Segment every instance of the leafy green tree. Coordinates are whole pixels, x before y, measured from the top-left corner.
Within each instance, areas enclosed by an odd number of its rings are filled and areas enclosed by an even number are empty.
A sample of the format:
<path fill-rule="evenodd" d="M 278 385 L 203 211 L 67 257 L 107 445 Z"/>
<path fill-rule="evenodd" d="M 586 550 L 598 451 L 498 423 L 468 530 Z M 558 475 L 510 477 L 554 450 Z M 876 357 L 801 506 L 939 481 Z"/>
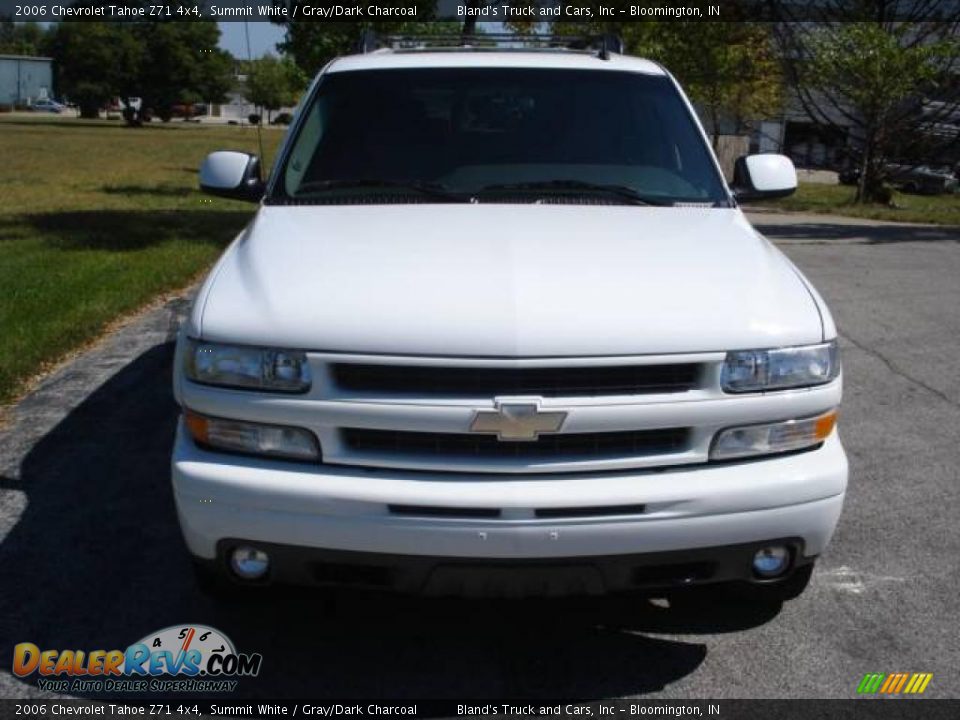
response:
<path fill-rule="evenodd" d="M 136 76 L 135 89 L 128 94 L 142 98 L 142 108 L 151 110 L 165 122 L 171 118 L 173 104 L 189 103 L 201 100 L 219 101 L 232 84 L 232 61 L 229 55 L 218 48 L 220 32 L 216 22 L 211 20 L 192 20 L 188 22 L 165 22 L 139 23 L 132 26 L 130 31 L 138 40 L 146 59 Z"/>
<path fill-rule="evenodd" d="M 164 120 L 170 120 L 173 104 L 203 101 L 219 102 L 232 85 L 234 61 L 229 54 L 218 48 L 220 31 L 216 21 L 195 19 L 179 22 L 175 20 L 130 23 L 122 22 L 61 22 L 53 30 L 49 48 L 57 64 L 60 90 L 79 104 L 82 117 L 97 117 L 100 108 L 113 97 L 142 99 L 139 108 L 129 107 L 125 115 L 130 124 L 137 126 L 151 111 Z M 131 6 L 145 4 L 137 0 L 127 0 L 119 4 Z M 101 5 L 100 0 L 79 0 L 85 5 Z"/>
<path fill-rule="evenodd" d="M 112 97 L 125 94 L 137 84 L 138 73 L 144 62 L 144 49 L 126 26 L 119 23 L 95 22 L 65 22 L 57 24 L 50 41 L 50 52 L 57 62 L 59 91 L 78 104 L 82 118 L 97 118 L 100 110 Z"/>
<path fill-rule="evenodd" d="M 263 110 L 267 110 L 267 120 L 269 121 L 271 113 L 282 107 L 294 105 L 307 85 L 307 77 L 293 61 L 287 58 L 279 59 L 269 55 L 248 63 L 247 86 L 247 99 Z"/>
<path fill-rule="evenodd" d="M 752 122 L 780 115 L 783 103 L 783 77 L 769 26 L 761 24 L 725 22 L 662 22 L 657 59 L 661 60 L 678 78 L 693 100 L 709 118 L 714 147 L 718 146 L 722 119 L 731 120 L 736 134 L 753 129 Z"/>
<path fill-rule="evenodd" d="M 797 106 L 823 134 L 846 138 L 849 157 L 860 171 L 856 202 L 889 202 L 892 196 L 887 185 L 893 160 L 914 164 L 956 157 L 958 143 L 957 118 L 960 113 L 960 3 L 935 0 L 830 0 L 814 5 L 784 3 L 771 5 L 776 18 L 775 32 L 788 84 Z"/>
<path fill-rule="evenodd" d="M 201 101 L 216 103 L 223 102 L 234 85 L 234 71 L 237 63 L 230 53 L 215 47 L 208 53 L 204 53 L 201 62 L 198 64 L 195 93 Z"/>
<path fill-rule="evenodd" d="M 10 18 L 0 16 L 0 54 L 10 54 L 30 56 L 43 55 L 48 52 L 49 34 L 44 27 L 34 22 L 13 22 Z"/>
<path fill-rule="evenodd" d="M 278 47 L 285 54 L 290 55 L 308 77 L 312 77 L 331 60 L 338 56 L 354 52 L 364 31 L 372 30 L 380 34 L 438 34 L 459 33 L 460 23 L 427 22 L 436 16 L 436 0 L 412 0 L 405 5 L 417 5 L 419 21 L 355 22 L 321 22 L 302 20 L 272 21 L 286 27 L 286 39 Z M 301 4 L 298 0 L 274 0 L 274 4 L 287 6 L 290 10 L 287 17 L 292 17 L 292 7 Z"/>
<path fill-rule="evenodd" d="M 640 22 L 575 22 L 559 21 L 552 24 L 552 31 L 560 35 L 617 34 L 624 40 L 625 52 L 660 62 L 674 75 L 710 122 L 714 146 L 718 144 L 721 120 L 730 120 L 737 132 L 753 129 L 750 123 L 780 114 L 783 102 L 783 76 L 770 24 L 742 22 L 654 21 Z M 579 5 L 593 9 L 596 18 L 599 3 L 583 1 Z"/>
<path fill-rule="evenodd" d="M 926 28 L 909 23 L 889 25 L 863 22 L 816 28 L 805 41 L 807 55 L 798 72 L 804 104 L 814 120 L 826 125 L 843 120 L 852 127 L 860 148 L 860 173 L 856 202 L 887 201 L 889 192 L 883 187 L 892 155 L 913 156 L 933 154 L 931 145 L 944 143 L 935 131 L 941 116 L 952 116 L 958 107 L 955 72 L 960 56 L 960 44 L 955 36 L 929 37 L 924 42 L 913 42 Z M 928 99 L 938 95 L 947 100 L 936 105 L 934 113 L 924 112 Z M 956 130 L 948 137 L 948 143 L 956 143 Z"/>

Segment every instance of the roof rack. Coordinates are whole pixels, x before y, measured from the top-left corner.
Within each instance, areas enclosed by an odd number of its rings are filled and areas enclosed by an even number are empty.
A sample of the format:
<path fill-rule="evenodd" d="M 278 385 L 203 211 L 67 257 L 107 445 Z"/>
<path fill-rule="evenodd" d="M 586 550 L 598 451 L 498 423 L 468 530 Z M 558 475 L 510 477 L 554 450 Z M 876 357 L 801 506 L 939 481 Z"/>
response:
<path fill-rule="evenodd" d="M 611 53 L 622 54 L 624 49 L 623 41 L 619 36 L 611 34 L 584 36 L 552 35 L 527 35 L 508 33 L 488 33 L 472 35 L 450 34 L 426 35 L 379 35 L 370 29 L 363 31 L 357 46 L 358 52 L 364 54 L 387 48 L 397 50 L 471 50 L 475 51 L 506 50 L 545 50 L 550 51 L 569 50 L 595 53 L 601 60 L 609 60 Z"/>

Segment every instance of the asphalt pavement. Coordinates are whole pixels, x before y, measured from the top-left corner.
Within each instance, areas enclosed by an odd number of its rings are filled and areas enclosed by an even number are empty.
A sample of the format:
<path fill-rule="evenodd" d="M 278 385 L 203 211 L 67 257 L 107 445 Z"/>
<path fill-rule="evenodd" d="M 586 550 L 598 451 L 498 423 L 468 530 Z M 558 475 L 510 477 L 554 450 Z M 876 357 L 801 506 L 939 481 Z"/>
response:
<path fill-rule="evenodd" d="M 785 605 L 761 610 L 724 603 L 680 608 L 634 598 L 497 603 L 349 595 L 337 602 L 312 591 L 273 593 L 249 603 L 217 605 L 196 592 L 174 515 L 167 466 L 177 413 L 169 389 L 173 333 L 187 300 L 179 297 L 139 317 L 46 379 L 13 410 L 0 435 L 0 697 L 44 697 L 33 681 L 20 681 L 10 671 L 13 644 L 30 641 L 44 648 L 121 649 L 154 630 L 181 623 L 203 623 L 223 630 L 242 651 L 264 654 L 261 676 L 241 681 L 236 697 L 456 698 L 769 697 L 851 697 L 866 672 L 933 672 L 929 697 L 960 697 L 960 540 L 957 519 L 960 471 L 960 230 L 763 213 L 752 218 L 806 272 L 829 303 L 840 327 L 846 387 L 840 430 L 851 462 L 851 483 L 841 524 L 805 595 Z"/>

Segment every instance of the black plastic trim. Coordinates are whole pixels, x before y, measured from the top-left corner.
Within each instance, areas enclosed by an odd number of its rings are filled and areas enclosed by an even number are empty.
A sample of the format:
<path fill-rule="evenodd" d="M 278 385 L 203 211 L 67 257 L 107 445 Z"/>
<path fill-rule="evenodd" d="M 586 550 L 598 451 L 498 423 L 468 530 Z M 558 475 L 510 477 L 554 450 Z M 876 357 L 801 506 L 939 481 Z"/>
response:
<path fill-rule="evenodd" d="M 518 587 L 522 594 L 544 595 L 565 594 L 600 594 L 613 592 L 679 588 L 722 582 L 739 581 L 759 585 L 774 585 L 787 580 L 799 569 L 816 561 L 816 556 L 805 557 L 803 539 L 796 537 L 766 539 L 742 544 L 654 553 L 554 558 L 475 558 L 372 553 L 283 545 L 236 538 L 223 539 L 218 544 L 218 557 L 213 560 L 194 558 L 197 563 L 222 571 L 228 567 L 229 551 L 245 544 L 267 551 L 271 559 L 270 581 L 285 584 L 345 587 L 419 595 L 459 595 L 490 594 L 492 583 L 513 597 Z M 792 565 L 784 575 L 767 581 L 756 578 L 752 570 L 752 559 L 758 549 L 773 544 L 786 544 L 790 550 Z M 238 586 L 249 584 L 229 575 Z M 522 592 L 530 589 L 530 578 L 534 578 L 534 592 Z"/>

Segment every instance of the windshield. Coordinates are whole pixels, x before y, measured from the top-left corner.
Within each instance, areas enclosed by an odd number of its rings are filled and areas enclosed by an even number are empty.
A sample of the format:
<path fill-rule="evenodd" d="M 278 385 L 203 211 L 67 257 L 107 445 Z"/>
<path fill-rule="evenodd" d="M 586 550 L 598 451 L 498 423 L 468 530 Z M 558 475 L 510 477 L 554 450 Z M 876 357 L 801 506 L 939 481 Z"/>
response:
<path fill-rule="evenodd" d="M 274 200 L 330 203 L 419 201 L 534 202 L 546 197 L 595 196 L 609 203 L 669 205 L 676 203 L 727 204 L 727 195 L 705 143 L 683 101 L 667 77 L 623 72 L 502 68 L 436 69 L 431 68 L 342 72 L 325 75 L 304 116 L 275 186 Z"/>

